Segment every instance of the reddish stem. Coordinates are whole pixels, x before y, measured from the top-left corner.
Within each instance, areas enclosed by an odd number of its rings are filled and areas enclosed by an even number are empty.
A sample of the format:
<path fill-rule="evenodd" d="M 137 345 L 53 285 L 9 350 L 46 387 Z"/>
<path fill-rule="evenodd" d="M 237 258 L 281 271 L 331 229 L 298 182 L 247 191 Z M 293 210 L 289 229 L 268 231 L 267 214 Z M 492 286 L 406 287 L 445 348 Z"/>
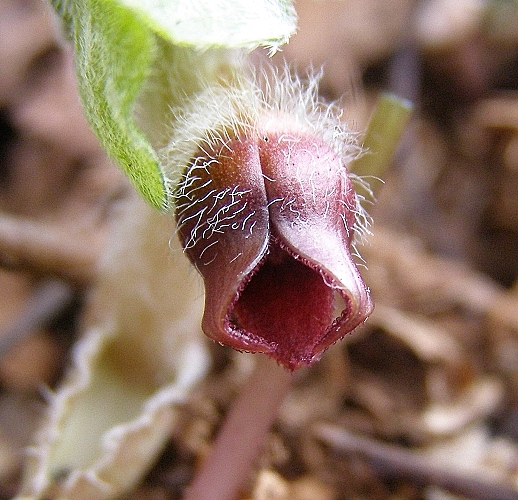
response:
<path fill-rule="evenodd" d="M 186 493 L 184 500 L 235 500 L 240 490 L 248 477 L 249 472 L 263 445 L 265 436 L 276 418 L 277 412 L 290 386 L 292 378 L 291 374 L 263 355 L 258 355 L 257 363 L 253 373 L 242 389 L 238 398 L 232 406 L 214 443 L 212 451 Z"/>

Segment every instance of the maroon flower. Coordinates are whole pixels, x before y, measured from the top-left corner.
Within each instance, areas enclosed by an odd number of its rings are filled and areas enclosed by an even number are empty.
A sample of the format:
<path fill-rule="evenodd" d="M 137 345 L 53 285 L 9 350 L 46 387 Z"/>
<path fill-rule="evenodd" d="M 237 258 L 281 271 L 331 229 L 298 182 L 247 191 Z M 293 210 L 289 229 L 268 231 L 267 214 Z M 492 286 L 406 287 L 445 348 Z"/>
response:
<path fill-rule="evenodd" d="M 203 149 L 186 172 L 177 194 L 177 216 L 179 234 L 187 254 L 204 279 L 206 295 L 202 329 L 212 339 L 240 350 L 265 353 L 290 370 L 317 360 L 325 349 L 363 322 L 371 314 L 373 306 L 367 289 L 351 256 L 351 246 L 357 208 L 356 196 L 345 166 L 340 158 L 323 140 L 295 128 L 293 132 L 258 132 L 235 137 Z"/>

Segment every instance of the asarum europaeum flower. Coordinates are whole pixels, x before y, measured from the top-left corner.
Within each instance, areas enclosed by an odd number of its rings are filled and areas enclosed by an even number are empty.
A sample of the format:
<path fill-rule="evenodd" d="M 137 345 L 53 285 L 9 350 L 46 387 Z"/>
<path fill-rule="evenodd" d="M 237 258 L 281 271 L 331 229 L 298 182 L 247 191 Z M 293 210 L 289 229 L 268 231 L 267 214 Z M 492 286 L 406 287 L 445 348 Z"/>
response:
<path fill-rule="evenodd" d="M 355 134 L 345 128 L 334 108 L 320 103 L 316 97 L 316 79 L 312 77 L 305 86 L 299 79 L 274 74 L 266 84 L 240 82 L 233 88 L 208 89 L 182 118 L 185 127 L 181 137 L 174 138 L 168 149 L 170 161 L 187 161 L 188 166 L 175 186 L 178 233 L 186 253 L 203 277 L 205 286 L 205 307 L 202 328 L 210 338 L 239 350 L 265 353 L 290 370 L 319 359 L 324 350 L 362 323 L 372 313 L 373 303 L 352 257 L 355 235 L 364 233 L 369 221 L 355 192 L 347 166 L 360 152 Z"/>

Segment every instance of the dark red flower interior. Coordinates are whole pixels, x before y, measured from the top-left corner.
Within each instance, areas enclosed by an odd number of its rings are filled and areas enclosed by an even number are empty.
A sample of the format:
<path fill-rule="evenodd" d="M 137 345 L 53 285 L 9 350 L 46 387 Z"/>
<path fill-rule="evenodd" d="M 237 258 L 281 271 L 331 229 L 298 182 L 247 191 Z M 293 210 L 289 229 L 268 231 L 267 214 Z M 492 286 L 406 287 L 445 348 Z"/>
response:
<path fill-rule="evenodd" d="M 321 340 L 334 319 L 334 290 L 325 283 L 320 273 L 296 259 L 278 247 L 274 247 L 260 267 L 247 284 L 233 308 L 231 321 L 236 329 L 248 332 L 262 339 L 270 345 L 275 346 L 274 357 L 279 363 L 292 370 L 298 366 L 310 362 L 314 355 L 314 348 Z"/>

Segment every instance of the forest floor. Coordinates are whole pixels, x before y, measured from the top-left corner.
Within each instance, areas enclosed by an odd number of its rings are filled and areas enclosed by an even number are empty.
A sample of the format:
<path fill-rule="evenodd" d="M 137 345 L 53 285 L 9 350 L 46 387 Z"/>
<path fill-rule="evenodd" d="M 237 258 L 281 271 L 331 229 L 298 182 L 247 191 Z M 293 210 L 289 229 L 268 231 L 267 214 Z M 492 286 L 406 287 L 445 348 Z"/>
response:
<path fill-rule="evenodd" d="M 296 61 L 297 67 L 325 64 L 321 95 L 332 100 L 346 94 L 344 112 L 362 129 L 380 90 L 391 90 L 414 102 L 415 112 L 372 211 L 372 234 L 360 249 L 365 264 L 361 271 L 377 307 L 368 322 L 325 353 L 320 362 L 295 374 L 292 387 L 283 404 L 241 498 L 257 500 L 363 500 L 518 499 L 518 5 L 514 2 L 457 2 L 367 1 L 345 0 L 341 2 L 299 0 L 300 31 L 274 60 Z M 127 182 L 102 151 L 82 115 L 77 96 L 70 49 L 59 39 L 52 15 L 39 0 L 0 0 L 0 500 L 14 497 L 20 485 L 26 449 L 45 412 L 47 390 L 56 390 L 70 363 L 70 350 L 80 335 L 85 299 L 96 285 L 98 265 L 119 201 L 128 195 Z M 163 451 L 146 476 L 124 499 L 178 500 L 216 434 L 244 379 L 235 352 L 211 343 L 212 368 L 189 397 Z"/>

